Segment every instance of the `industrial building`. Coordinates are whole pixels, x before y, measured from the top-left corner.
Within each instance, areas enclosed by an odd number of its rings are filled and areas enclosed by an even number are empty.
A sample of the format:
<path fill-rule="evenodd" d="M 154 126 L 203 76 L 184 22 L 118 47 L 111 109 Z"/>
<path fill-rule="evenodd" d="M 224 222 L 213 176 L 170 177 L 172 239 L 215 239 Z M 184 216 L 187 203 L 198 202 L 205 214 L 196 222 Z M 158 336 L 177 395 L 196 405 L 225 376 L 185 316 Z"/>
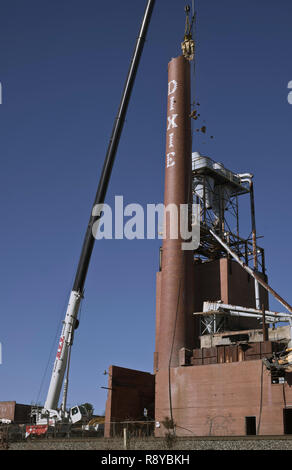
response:
<path fill-rule="evenodd" d="M 170 427 L 177 436 L 283 435 L 292 433 L 292 399 L 290 363 L 291 332 L 289 313 L 269 312 L 269 292 L 291 313 L 291 306 L 269 286 L 266 273 L 264 249 L 258 244 L 254 199 L 253 176 L 247 168 L 245 174 L 231 171 L 215 158 L 192 150 L 191 122 L 196 115 L 195 103 L 191 109 L 190 61 L 194 51 L 184 43 L 183 55 L 172 59 L 168 66 L 165 174 L 164 205 L 199 205 L 200 245 L 194 250 L 182 250 L 182 236 L 171 238 L 170 217 L 166 217 L 159 269 L 156 280 L 156 333 L 153 375 L 111 366 L 109 374 L 105 436 L 111 436 L 111 422 L 142 418 L 144 408 L 151 409 L 147 416 L 155 421 L 155 436 L 162 437 L 169 429 L 163 423 L 171 423 Z M 250 207 L 250 236 L 243 237 L 240 231 L 239 199 Z M 282 321 L 288 326 L 278 326 Z"/>
<path fill-rule="evenodd" d="M 195 47 L 191 31 L 187 8 L 187 19 L 181 55 L 170 60 L 165 91 L 167 95 L 164 206 L 177 208 L 177 227 L 181 227 L 186 214 L 181 208 L 187 208 L 187 239 L 180 229 L 173 237 L 174 223 L 171 212 L 165 211 L 163 238 L 156 277 L 156 308 L 155 347 L 152 373 L 110 365 L 108 373 L 108 390 L 105 419 L 105 437 L 111 437 L 118 423 L 129 422 L 152 423 L 156 438 L 171 432 L 177 436 L 228 436 L 292 434 L 292 307 L 271 288 L 266 272 L 265 252 L 257 236 L 254 191 L 254 176 L 247 167 L 240 173 L 235 161 L 233 170 L 226 168 L 223 156 L 202 154 L 192 140 L 192 125 L 198 118 L 198 104 L 191 94 L 191 62 L 195 57 Z M 43 434 L 60 423 L 81 426 L 89 417 L 84 405 L 75 405 L 67 411 L 67 398 L 71 349 L 75 332 L 79 324 L 78 316 L 94 242 L 93 228 L 101 215 L 91 210 L 73 286 L 71 291 L 44 407 L 23 405 L 12 402 L 0 402 L 0 420 L 20 424 L 28 423 L 33 419 L 33 425 L 29 425 L 26 434 Z M 148 1 L 118 113 L 115 122 L 94 204 L 100 207 L 104 202 L 117 147 L 154 2 Z M 288 312 L 270 311 L 269 294 L 275 297 Z M 241 216 L 241 201 L 249 210 L 249 218 Z M 194 229 L 198 238 L 193 246 L 189 243 Z M 59 406 L 62 386 L 64 387 L 61 406 Z M 207 129 L 203 126 L 198 131 L 205 133 Z"/>

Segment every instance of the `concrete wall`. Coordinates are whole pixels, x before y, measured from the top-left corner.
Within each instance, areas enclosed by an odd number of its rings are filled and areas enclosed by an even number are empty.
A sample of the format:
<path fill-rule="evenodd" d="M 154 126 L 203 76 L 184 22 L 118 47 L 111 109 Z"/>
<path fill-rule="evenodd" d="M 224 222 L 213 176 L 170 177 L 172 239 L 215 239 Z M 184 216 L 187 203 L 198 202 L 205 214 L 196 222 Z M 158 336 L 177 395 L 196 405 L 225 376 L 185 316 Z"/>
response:
<path fill-rule="evenodd" d="M 291 386 L 287 384 L 271 384 L 270 374 L 263 365 L 261 359 L 245 362 L 227 363 L 185 367 L 171 368 L 171 394 L 173 418 L 177 426 L 176 431 L 179 436 L 187 436 L 246 435 L 245 417 L 256 416 L 256 427 L 260 422 L 259 435 L 284 435 L 283 412 L 284 407 L 292 405 L 292 393 Z M 169 401 L 168 370 L 161 370 L 156 375 L 155 414 L 155 420 L 161 422 L 165 417 L 169 417 Z M 156 436 L 164 436 L 165 429 L 161 424 L 161 428 L 156 428 Z"/>
<path fill-rule="evenodd" d="M 109 370 L 108 393 L 106 405 L 105 422 L 105 437 L 110 437 L 110 422 L 128 421 L 138 421 L 144 419 L 143 410 L 148 409 L 148 418 L 154 417 L 155 376 L 149 373 L 115 366 L 110 366 Z"/>

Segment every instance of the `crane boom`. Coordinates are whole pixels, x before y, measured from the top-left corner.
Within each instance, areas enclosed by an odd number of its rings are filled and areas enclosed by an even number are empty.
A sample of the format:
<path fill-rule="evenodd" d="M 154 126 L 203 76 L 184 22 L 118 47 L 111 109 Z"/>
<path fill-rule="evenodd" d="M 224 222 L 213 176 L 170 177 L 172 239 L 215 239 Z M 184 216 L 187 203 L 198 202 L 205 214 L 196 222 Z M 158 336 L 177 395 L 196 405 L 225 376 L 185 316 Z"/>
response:
<path fill-rule="evenodd" d="M 44 408 L 47 410 L 56 410 L 57 408 L 67 364 L 68 350 L 72 343 L 81 299 L 83 295 L 85 281 L 95 240 L 92 231 L 94 224 L 99 221 L 100 215 L 96 215 L 92 210 L 90 217 L 85 236 L 76 274 L 68 305 L 54 365 L 49 388 Z M 124 122 L 139 63 L 155 1 L 156 0 L 148 0 L 139 33 L 130 65 L 117 115 L 114 124 L 103 167 L 93 207 L 104 204 L 106 194 Z"/>

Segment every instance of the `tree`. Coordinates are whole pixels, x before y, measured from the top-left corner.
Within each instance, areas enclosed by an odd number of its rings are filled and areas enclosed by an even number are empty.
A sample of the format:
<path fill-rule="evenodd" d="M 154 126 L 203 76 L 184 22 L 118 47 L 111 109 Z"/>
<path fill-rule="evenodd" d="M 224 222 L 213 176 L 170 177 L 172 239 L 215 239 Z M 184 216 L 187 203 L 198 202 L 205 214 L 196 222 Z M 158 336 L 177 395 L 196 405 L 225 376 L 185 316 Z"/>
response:
<path fill-rule="evenodd" d="M 94 409 L 92 404 L 88 403 L 85 403 L 80 406 L 83 406 L 85 408 L 90 416 L 93 414 Z"/>

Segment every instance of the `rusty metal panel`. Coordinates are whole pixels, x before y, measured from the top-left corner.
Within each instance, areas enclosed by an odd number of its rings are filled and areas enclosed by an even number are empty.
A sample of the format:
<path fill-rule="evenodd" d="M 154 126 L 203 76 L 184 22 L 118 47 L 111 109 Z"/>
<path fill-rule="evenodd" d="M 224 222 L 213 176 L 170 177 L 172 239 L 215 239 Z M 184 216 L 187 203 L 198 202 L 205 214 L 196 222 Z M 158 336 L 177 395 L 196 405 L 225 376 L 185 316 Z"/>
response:
<path fill-rule="evenodd" d="M 271 354 L 273 350 L 272 343 L 271 341 L 264 341 L 266 342 L 261 342 L 261 354 Z"/>
<path fill-rule="evenodd" d="M 224 363 L 225 361 L 225 347 L 223 346 L 218 346 L 217 349 L 217 362 L 220 363 Z"/>
<path fill-rule="evenodd" d="M 212 347 L 208 348 L 203 348 L 203 357 L 206 358 L 216 357 L 217 353 L 216 351 L 216 347 Z"/>
<path fill-rule="evenodd" d="M 232 345 L 231 347 L 230 345 L 231 350 L 232 360 L 232 362 L 237 362 L 238 360 L 238 347 L 236 345 Z"/>
<path fill-rule="evenodd" d="M 238 361 L 244 361 L 245 359 L 245 353 L 244 349 L 240 346 L 237 346 L 238 352 Z"/>
<path fill-rule="evenodd" d="M 249 356 L 256 355 L 260 355 L 261 351 L 261 346 L 260 342 L 256 343 L 250 343 L 248 344 L 248 348 L 246 349 L 245 353 L 246 359 Z"/>
<path fill-rule="evenodd" d="M 232 362 L 232 353 L 231 346 L 225 346 L 225 362 L 228 363 Z"/>
<path fill-rule="evenodd" d="M 226 363 L 233 362 L 237 362 L 238 358 L 237 350 L 237 346 L 231 345 L 226 345 L 225 348 L 225 361 Z"/>
<path fill-rule="evenodd" d="M 7 419 L 14 421 L 15 415 L 15 410 L 16 402 L 14 401 L 3 401 L 1 402 L 0 403 L 0 418 Z"/>
<path fill-rule="evenodd" d="M 202 359 L 203 355 L 203 350 L 201 349 L 193 349 L 193 357 L 196 359 L 200 359 L 198 358 Z"/>
<path fill-rule="evenodd" d="M 192 355 L 192 351 L 186 348 L 181 348 L 179 352 L 179 366 L 185 366 L 190 364 L 190 359 Z"/>

